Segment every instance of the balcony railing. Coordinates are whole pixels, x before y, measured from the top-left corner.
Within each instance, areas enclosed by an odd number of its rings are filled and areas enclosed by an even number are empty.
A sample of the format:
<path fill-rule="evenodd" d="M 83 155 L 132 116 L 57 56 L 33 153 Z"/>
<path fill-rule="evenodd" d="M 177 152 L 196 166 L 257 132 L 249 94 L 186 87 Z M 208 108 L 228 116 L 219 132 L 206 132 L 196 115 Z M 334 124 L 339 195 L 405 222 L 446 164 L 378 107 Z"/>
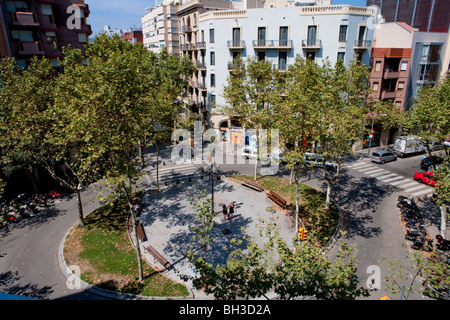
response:
<path fill-rule="evenodd" d="M 286 63 L 284 64 L 272 64 L 272 68 L 280 71 L 286 71 L 288 69 L 288 65 Z"/>
<path fill-rule="evenodd" d="M 197 69 L 204 69 L 206 68 L 206 64 L 203 62 L 198 61 L 198 62 L 196 63 Z"/>
<path fill-rule="evenodd" d="M 253 48 L 258 49 L 271 49 L 292 48 L 292 40 L 253 40 L 252 43 Z"/>
<path fill-rule="evenodd" d="M 36 14 L 32 12 L 12 12 L 13 25 L 28 26 L 39 26 L 39 22 L 38 22 Z"/>
<path fill-rule="evenodd" d="M 197 48 L 201 49 L 205 49 L 206 47 L 206 42 L 197 42 Z"/>
<path fill-rule="evenodd" d="M 185 32 L 190 32 L 192 31 L 192 27 L 189 25 L 185 25 L 183 27 L 182 25 L 182 30 L 183 34 Z"/>
<path fill-rule="evenodd" d="M 190 43 L 186 44 L 182 44 L 181 46 L 181 50 L 187 51 L 188 50 L 198 50 L 198 48 L 196 44 L 197 43 Z"/>
<path fill-rule="evenodd" d="M 41 42 L 18 42 L 19 50 L 19 54 L 24 55 L 40 55 L 44 54 L 44 51 L 43 51 Z"/>
<path fill-rule="evenodd" d="M 303 40 L 302 41 L 302 48 L 305 49 L 311 49 L 318 50 L 322 47 L 321 40 L 317 40 L 305 39 Z"/>
<path fill-rule="evenodd" d="M 393 99 L 397 97 L 398 95 L 399 94 L 395 91 L 382 91 L 381 94 L 381 99 Z"/>
<path fill-rule="evenodd" d="M 372 41 L 368 40 L 356 40 L 354 45 L 354 49 L 366 50 L 371 48 L 372 46 Z"/>
<path fill-rule="evenodd" d="M 241 40 L 228 40 L 227 43 L 228 48 L 231 49 L 244 49 L 245 47 L 245 41 Z"/>

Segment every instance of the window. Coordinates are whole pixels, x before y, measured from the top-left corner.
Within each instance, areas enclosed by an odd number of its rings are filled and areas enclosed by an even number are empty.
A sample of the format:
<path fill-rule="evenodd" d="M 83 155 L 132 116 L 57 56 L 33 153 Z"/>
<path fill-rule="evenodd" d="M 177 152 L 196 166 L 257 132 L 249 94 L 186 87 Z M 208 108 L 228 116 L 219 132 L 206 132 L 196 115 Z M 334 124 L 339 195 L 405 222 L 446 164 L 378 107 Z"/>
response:
<path fill-rule="evenodd" d="M 441 46 L 439 45 L 424 45 L 422 49 L 421 62 L 439 62 L 440 58 L 440 50 Z"/>
<path fill-rule="evenodd" d="M 381 71 L 381 67 L 382 63 L 381 61 L 376 61 L 375 64 L 375 71 L 377 72 Z"/>
<path fill-rule="evenodd" d="M 286 60 L 287 62 L 287 53 L 288 52 L 282 51 L 279 52 L 278 63 L 278 69 L 281 70 L 286 70 L 287 65 Z"/>
<path fill-rule="evenodd" d="M 210 52 L 210 65 L 215 65 L 215 52 Z"/>
<path fill-rule="evenodd" d="M 5 5 L 7 13 L 8 12 L 27 12 L 29 11 L 28 7 L 28 3 L 25 1 L 5 1 Z"/>
<path fill-rule="evenodd" d="M 266 36 L 266 27 L 258 27 L 258 46 L 265 46 Z"/>
<path fill-rule="evenodd" d="M 210 74 L 210 85 L 211 87 L 215 87 L 216 86 L 215 81 L 215 74 Z"/>
<path fill-rule="evenodd" d="M 214 29 L 209 29 L 209 41 L 210 43 L 214 43 L 215 42 L 214 33 Z"/>
<path fill-rule="evenodd" d="M 55 49 L 57 49 L 57 43 L 56 32 L 52 31 L 47 31 L 45 32 L 47 43 L 52 43 Z"/>
<path fill-rule="evenodd" d="M 342 25 L 340 26 L 339 35 L 339 42 L 346 42 L 347 38 L 347 32 L 348 26 L 346 25 Z"/>
<path fill-rule="evenodd" d="M 233 46 L 235 47 L 239 47 L 240 45 L 240 28 L 233 28 L 232 30 L 232 34 Z"/>
<path fill-rule="evenodd" d="M 314 26 L 308 26 L 307 43 L 308 46 L 314 46 L 316 45 L 317 35 L 317 26 L 313 25 Z"/>
<path fill-rule="evenodd" d="M 87 34 L 85 33 L 78 33 L 78 39 L 80 43 L 87 43 Z"/>
<path fill-rule="evenodd" d="M 306 58 L 312 60 L 310 61 L 315 61 L 316 55 L 317 54 L 313 51 L 308 51 L 310 52 L 306 52 Z"/>
<path fill-rule="evenodd" d="M 379 88 L 379 84 L 378 82 L 374 82 L 372 86 L 372 90 L 375 92 L 378 92 Z"/>
<path fill-rule="evenodd" d="M 11 36 L 13 40 L 15 40 L 23 42 L 31 42 L 35 41 L 34 39 L 33 32 L 29 30 L 11 30 Z"/>
<path fill-rule="evenodd" d="M 266 53 L 265 51 L 258 51 L 257 56 L 258 54 L 258 61 L 265 61 Z"/>
<path fill-rule="evenodd" d="M 419 81 L 430 81 L 432 82 L 437 80 L 437 76 L 439 65 L 421 65 L 420 68 L 418 78 Z"/>
<path fill-rule="evenodd" d="M 340 60 L 344 61 L 345 53 L 346 52 L 338 52 L 337 57 L 338 62 Z"/>
<path fill-rule="evenodd" d="M 403 91 L 405 83 L 402 81 L 398 83 L 397 91 Z"/>
<path fill-rule="evenodd" d="M 401 61 L 401 66 L 400 71 L 406 71 L 407 69 L 408 63 L 407 61 L 403 61 L 402 63 Z"/>
<path fill-rule="evenodd" d="M 288 42 L 288 27 L 286 26 L 281 26 L 279 32 L 279 45 L 282 46 L 287 46 Z"/>

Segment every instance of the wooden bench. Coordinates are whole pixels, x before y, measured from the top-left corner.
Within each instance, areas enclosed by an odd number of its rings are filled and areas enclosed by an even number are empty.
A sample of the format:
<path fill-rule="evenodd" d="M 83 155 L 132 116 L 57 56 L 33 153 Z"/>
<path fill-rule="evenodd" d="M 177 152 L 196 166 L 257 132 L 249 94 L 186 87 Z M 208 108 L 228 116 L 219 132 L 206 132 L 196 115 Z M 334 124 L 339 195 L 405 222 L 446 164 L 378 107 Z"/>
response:
<path fill-rule="evenodd" d="M 152 255 L 160 263 L 168 270 L 172 268 L 172 266 L 170 262 L 166 259 L 158 252 L 151 246 L 150 245 L 146 247 L 144 247 L 146 251 Z"/>
<path fill-rule="evenodd" d="M 269 199 L 270 199 L 277 204 L 283 209 L 285 209 L 287 206 L 287 201 L 285 200 L 280 196 L 271 190 L 270 191 L 268 195 Z"/>
<path fill-rule="evenodd" d="M 247 180 L 244 179 L 242 183 L 243 186 L 250 188 L 259 192 L 262 192 L 264 190 L 262 186 L 257 183 Z"/>
<path fill-rule="evenodd" d="M 146 235 L 144 230 L 142 226 L 139 221 L 136 221 L 136 227 L 138 236 L 141 241 L 146 241 Z"/>

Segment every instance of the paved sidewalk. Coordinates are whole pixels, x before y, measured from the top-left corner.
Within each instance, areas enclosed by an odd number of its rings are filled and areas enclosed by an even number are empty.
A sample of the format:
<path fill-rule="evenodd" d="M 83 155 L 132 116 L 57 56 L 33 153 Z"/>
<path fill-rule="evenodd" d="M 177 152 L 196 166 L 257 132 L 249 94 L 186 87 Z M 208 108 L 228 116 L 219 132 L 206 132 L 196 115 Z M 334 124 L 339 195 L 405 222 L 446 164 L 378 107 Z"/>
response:
<path fill-rule="evenodd" d="M 192 241 L 193 234 L 188 228 L 195 223 L 194 212 L 191 201 L 196 200 L 203 190 L 207 189 L 207 197 L 211 198 L 211 180 L 197 178 L 190 182 L 186 180 L 178 184 L 174 183 L 162 189 L 161 193 L 147 193 L 143 198 L 143 205 L 144 209 L 139 219 L 144 228 L 147 238 L 146 242 L 141 242 L 142 253 L 147 261 L 156 268 L 163 269 L 160 263 L 142 247 L 150 245 L 166 258 L 180 274 L 193 275 L 195 271 L 184 255 L 191 245 L 196 249 L 201 250 L 199 245 Z M 230 243 L 230 239 L 249 236 L 261 243 L 265 241 L 260 237 L 257 225 L 261 217 L 267 222 L 273 216 L 282 236 L 291 244 L 294 233 L 294 229 L 285 213 L 279 210 L 274 214 L 267 211 L 268 207 L 277 208 L 264 192 L 259 192 L 249 189 L 230 179 L 224 179 L 215 183 L 214 194 L 215 209 L 217 216 L 213 219 L 217 224 L 212 233 L 214 241 L 208 248 L 206 255 L 207 261 L 214 264 L 222 264 L 226 262 L 228 254 L 224 247 Z M 223 203 L 228 206 L 231 202 L 235 203 L 236 211 L 232 220 L 224 221 L 221 211 Z M 177 281 L 182 281 L 174 270 L 165 271 L 165 275 Z M 206 298 L 205 294 L 193 290 L 194 297 Z"/>

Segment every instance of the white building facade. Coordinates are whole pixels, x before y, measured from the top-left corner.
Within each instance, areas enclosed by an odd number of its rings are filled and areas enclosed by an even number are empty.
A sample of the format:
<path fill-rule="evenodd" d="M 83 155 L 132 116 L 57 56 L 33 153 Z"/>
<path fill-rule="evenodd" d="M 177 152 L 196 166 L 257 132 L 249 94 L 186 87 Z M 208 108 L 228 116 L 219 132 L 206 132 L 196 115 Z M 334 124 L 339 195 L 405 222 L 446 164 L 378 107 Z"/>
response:
<path fill-rule="evenodd" d="M 227 116 L 219 113 L 216 107 L 226 105 L 223 95 L 223 89 L 227 84 L 227 78 L 230 73 L 229 64 L 238 54 L 244 59 L 254 56 L 261 60 L 270 61 L 277 69 L 286 70 L 290 64 L 294 62 L 297 55 L 311 58 L 320 64 L 327 58 L 331 63 L 335 63 L 338 59 L 342 59 L 347 67 L 356 55 L 364 64 L 369 65 L 377 12 L 375 7 L 343 6 L 291 6 L 275 8 L 218 11 L 203 13 L 199 18 L 199 31 L 205 35 L 203 52 L 205 68 L 202 72 L 200 81 L 204 84 L 211 127 L 220 128 L 229 120 Z"/>

